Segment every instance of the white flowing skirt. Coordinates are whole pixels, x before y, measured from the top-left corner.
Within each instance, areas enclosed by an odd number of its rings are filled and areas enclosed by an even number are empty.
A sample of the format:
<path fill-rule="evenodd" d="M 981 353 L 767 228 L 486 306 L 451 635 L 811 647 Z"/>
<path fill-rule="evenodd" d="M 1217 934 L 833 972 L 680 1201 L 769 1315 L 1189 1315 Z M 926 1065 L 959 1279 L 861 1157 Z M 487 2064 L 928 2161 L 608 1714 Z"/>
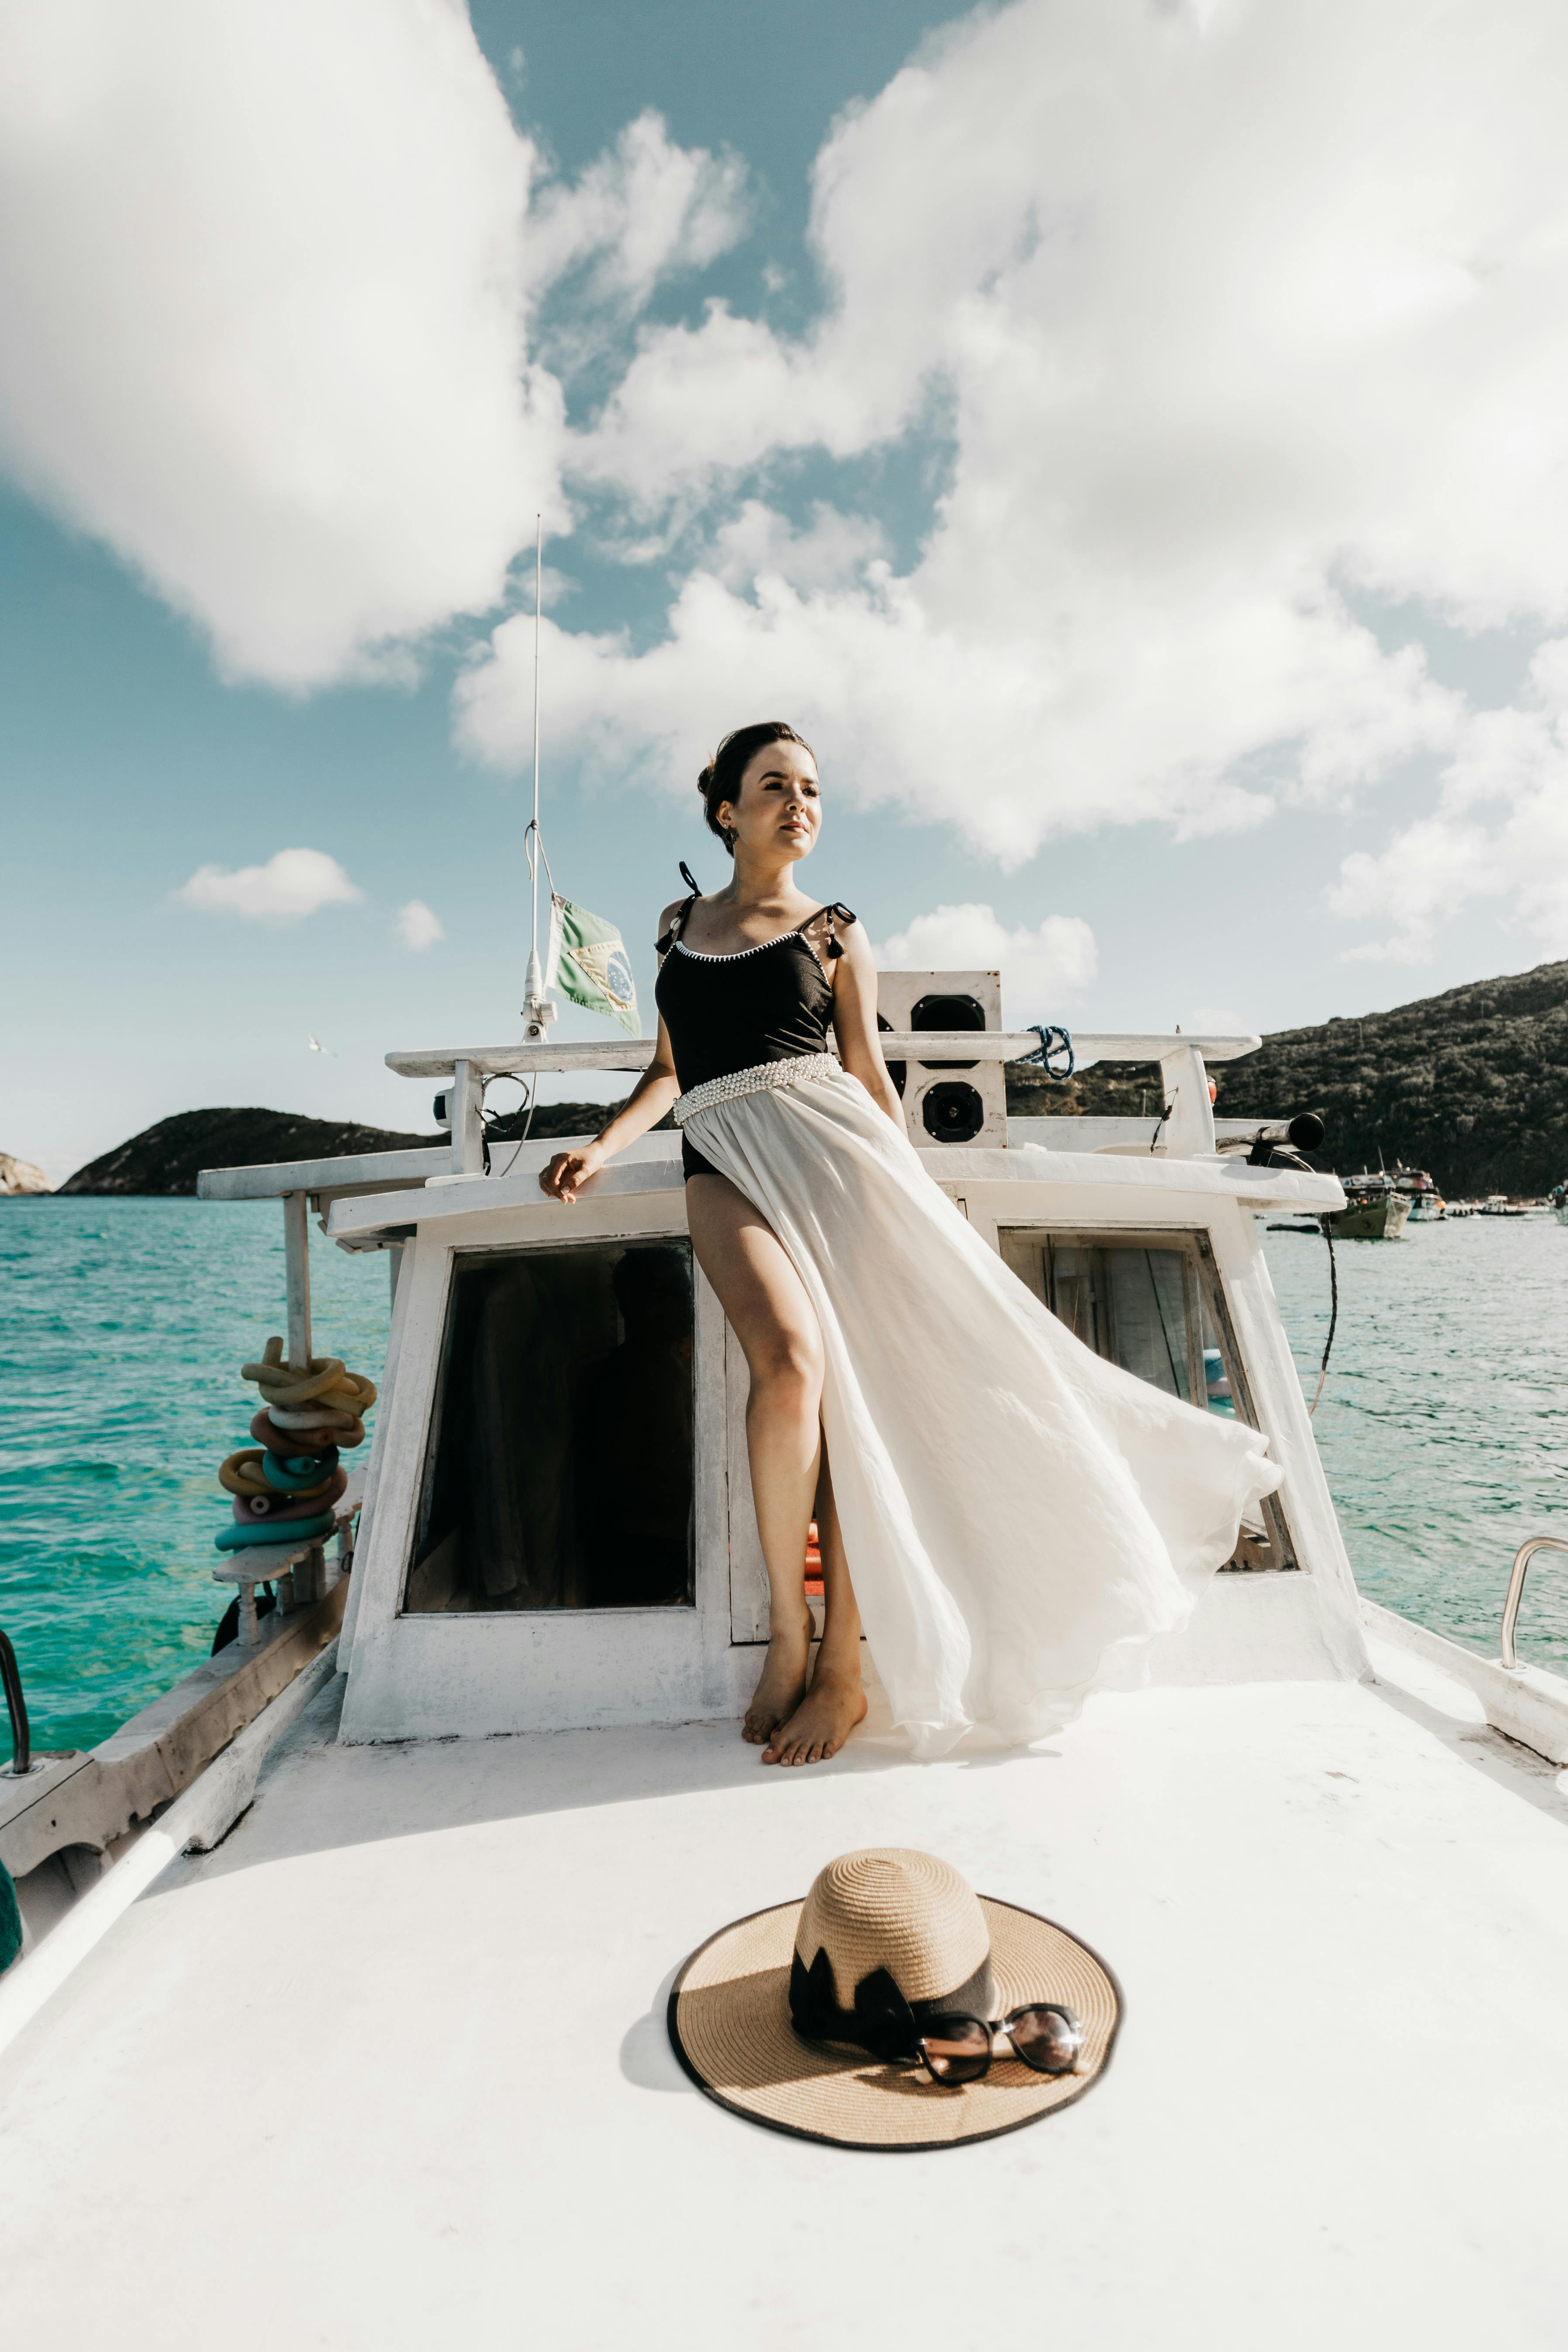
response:
<path fill-rule="evenodd" d="M 1009 1746 L 1035 1739 L 1070 1720 L 1096 1684 L 1126 1681 L 1138 1644 L 1185 1623 L 1205 1579 L 1232 1557 L 1239 1527 L 1281 1480 L 1259 1433 L 1183 1402 L 1106 1361 L 1079 1342 L 982 1240 L 858 1081 L 831 1064 L 828 1075 L 692 1108 L 685 1131 L 769 1223 L 798 1271 L 819 1318 L 826 1358 L 823 1417 L 836 1501 L 867 1639 L 896 1723 L 921 1756 L 940 1756 L 974 1729 Z"/>

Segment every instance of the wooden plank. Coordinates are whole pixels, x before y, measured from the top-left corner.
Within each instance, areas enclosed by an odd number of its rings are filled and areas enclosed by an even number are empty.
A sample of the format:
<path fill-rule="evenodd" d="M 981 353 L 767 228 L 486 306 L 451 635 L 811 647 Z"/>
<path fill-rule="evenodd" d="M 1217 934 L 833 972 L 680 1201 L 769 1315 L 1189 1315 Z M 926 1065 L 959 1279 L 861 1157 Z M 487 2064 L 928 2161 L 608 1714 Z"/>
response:
<path fill-rule="evenodd" d="M 453 1076 L 459 1061 L 486 1076 L 503 1072 L 631 1071 L 644 1069 L 654 1055 L 655 1040 L 647 1039 L 589 1045 L 508 1045 L 397 1052 L 385 1055 L 386 1066 L 402 1076 L 425 1078 Z M 1257 1034 L 1188 1036 L 1173 1033 L 1080 1033 L 1073 1035 L 1079 1067 L 1101 1061 L 1152 1062 L 1191 1046 L 1212 1063 L 1237 1059 L 1258 1050 L 1262 1040 Z M 886 1031 L 879 1039 L 886 1057 L 931 1063 L 942 1061 L 1016 1061 L 1037 1049 L 1039 1041 L 1033 1032 L 990 1031 Z"/>
<path fill-rule="evenodd" d="M 581 1045 L 519 1043 L 495 1046 L 420 1050 L 387 1054 L 385 1065 L 402 1076 L 421 1077 L 452 1077 L 458 1060 L 466 1060 L 472 1070 L 486 1076 L 520 1070 L 558 1072 L 602 1069 L 639 1073 L 653 1057 L 655 1039 L 625 1039 Z"/>
<path fill-rule="evenodd" d="M 24 1874 L 68 1845 L 81 1844 L 100 1850 L 177 1794 L 337 1636 L 351 1580 L 342 1578 L 319 1602 L 286 1616 L 268 1619 L 259 1645 L 247 1650 L 234 1644 L 205 1662 L 121 1727 L 63 1779 L 40 1777 L 40 1790 L 0 1822 L 0 1858 L 15 1877 Z M 16 1784 L 29 1793 L 34 1782 Z"/>
<path fill-rule="evenodd" d="M 284 1195 L 285 1261 L 287 1324 L 287 1361 L 290 1370 L 308 1374 L 311 1365 L 311 1341 L 309 1244 L 309 1193 L 301 1189 Z"/>
<path fill-rule="evenodd" d="M 482 1123 L 480 1114 L 482 1089 L 479 1075 L 470 1061 L 460 1057 L 455 1066 L 453 1084 L 448 1096 L 448 1113 L 452 1140 L 451 1172 L 474 1175 L 484 1173 Z"/>
<path fill-rule="evenodd" d="M 450 1149 L 444 1144 L 437 1147 L 351 1155 L 323 1160 L 202 1171 L 198 1177 L 197 1197 L 213 1201 L 279 1197 L 296 1192 L 310 1193 L 341 1190 L 399 1190 L 450 1169 Z"/>

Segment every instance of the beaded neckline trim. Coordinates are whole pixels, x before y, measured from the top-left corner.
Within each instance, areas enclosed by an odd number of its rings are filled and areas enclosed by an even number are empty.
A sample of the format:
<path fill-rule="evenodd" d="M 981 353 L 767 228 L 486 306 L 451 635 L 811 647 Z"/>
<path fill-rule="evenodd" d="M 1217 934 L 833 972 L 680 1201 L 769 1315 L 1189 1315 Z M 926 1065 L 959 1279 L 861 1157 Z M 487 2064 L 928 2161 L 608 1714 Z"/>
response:
<path fill-rule="evenodd" d="M 769 950 L 775 946 L 803 936 L 805 926 L 744 950 L 716 954 L 689 949 L 682 939 L 678 938 L 674 943 L 676 950 L 696 961 L 715 962 L 744 960 Z"/>

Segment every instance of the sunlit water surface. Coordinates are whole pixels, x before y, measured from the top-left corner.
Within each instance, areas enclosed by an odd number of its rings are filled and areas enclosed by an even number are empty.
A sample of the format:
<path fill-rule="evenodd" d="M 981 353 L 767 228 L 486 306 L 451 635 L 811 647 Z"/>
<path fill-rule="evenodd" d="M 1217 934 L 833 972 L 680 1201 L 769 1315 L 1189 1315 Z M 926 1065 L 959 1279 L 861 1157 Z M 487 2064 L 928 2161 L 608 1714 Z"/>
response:
<path fill-rule="evenodd" d="M 1338 1242 L 1340 1315 L 1327 1383 L 1314 1421 L 1319 1445 L 1357 1580 L 1365 1593 L 1455 1640 L 1495 1656 L 1509 1570 L 1516 1548 L 1532 1533 L 1568 1535 L 1568 1227 L 1540 1214 L 1408 1223 L 1399 1243 Z M 1327 1247 L 1319 1236 L 1272 1232 L 1265 1243 L 1275 1287 L 1310 1397 L 1329 1320 Z M 1568 1672 L 1568 1558 L 1540 1553 L 1531 1568 L 1517 1633 L 1521 1658 Z"/>
<path fill-rule="evenodd" d="M 229 1512 L 213 1475 L 224 1454 L 246 1443 L 253 1399 L 237 1371 L 281 1325 L 282 1228 L 276 1203 L 47 1200 L 0 1201 L 0 1621 L 19 1653 L 38 1747 L 90 1746 L 205 1655 L 229 1591 L 211 1581 L 214 1535 Z M 1493 1654 L 1509 1559 L 1527 1533 L 1568 1530 L 1564 1401 L 1568 1394 L 1568 1228 L 1532 1217 L 1409 1227 L 1400 1244 L 1340 1244 L 1341 1318 L 1317 1434 L 1354 1568 L 1364 1591 L 1453 1637 Z M 316 1347 L 379 1379 L 389 1313 L 385 1257 L 347 1257 L 316 1237 L 312 1252 Z M 1314 1236 L 1268 1234 L 1265 1245 L 1285 1318 L 1310 1391 L 1328 1320 L 1327 1248 Z M 1547 1554 L 1539 1559 L 1520 1624 L 1521 1654 L 1568 1671 L 1568 1574 Z"/>
<path fill-rule="evenodd" d="M 0 1622 L 17 1652 L 37 1748 L 89 1747 L 208 1654 L 215 1627 L 234 1590 L 212 1581 L 216 1531 L 232 1514 L 214 1474 L 224 1456 L 245 1444 L 258 1398 L 237 1372 L 283 1325 L 283 1217 L 277 1202 L 0 1199 Z M 315 1346 L 379 1380 L 390 1313 L 385 1255 L 347 1256 L 315 1234 L 311 1251 Z"/>

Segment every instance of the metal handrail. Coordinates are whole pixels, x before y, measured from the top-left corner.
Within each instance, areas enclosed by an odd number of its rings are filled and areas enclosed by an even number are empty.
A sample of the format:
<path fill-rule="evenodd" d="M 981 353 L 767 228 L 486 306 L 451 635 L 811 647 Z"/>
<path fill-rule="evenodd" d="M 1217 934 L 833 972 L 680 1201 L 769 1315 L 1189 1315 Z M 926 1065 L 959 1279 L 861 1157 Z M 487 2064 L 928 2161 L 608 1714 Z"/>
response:
<path fill-rule="evenodd" d="M 31 1761 L 29 1724 L 16 1654 L 8 1636 L 0 1630 L 0 1682 L 3 1685 L 10 1720 L 14 1757 L 9 1769 L 12 1775 L 19 1778 L 28 1774 Z"/>
<path fill-rule="evenodd" d="M 1532 1538 L 1520 1548 L 1513 1561 L 1502 1617 L 1500 1661 L 1504 1667 L 1510 1670 L 1516 1667 L 1515 1628 L 1529 1563 L 1537 1551 L 1547 1549 L 1568 1554 L 1568 1540 L 1547 1536 Z"/>

